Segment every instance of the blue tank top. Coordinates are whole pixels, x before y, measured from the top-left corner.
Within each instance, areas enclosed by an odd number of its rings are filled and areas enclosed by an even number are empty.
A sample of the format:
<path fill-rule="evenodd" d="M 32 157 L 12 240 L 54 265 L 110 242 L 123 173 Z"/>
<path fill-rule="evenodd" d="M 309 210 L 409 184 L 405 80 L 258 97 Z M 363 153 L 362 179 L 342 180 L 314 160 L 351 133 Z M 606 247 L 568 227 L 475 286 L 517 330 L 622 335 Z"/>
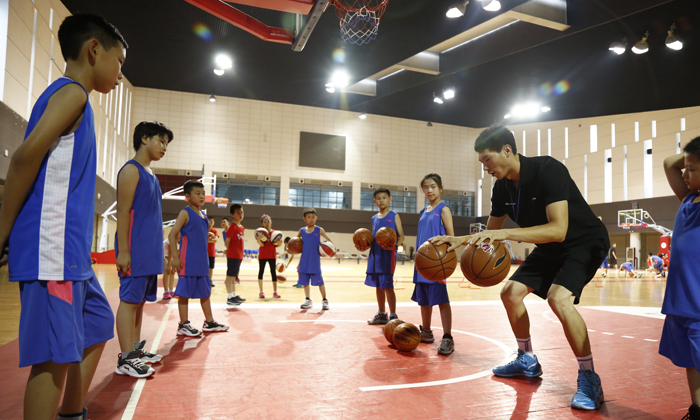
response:
<path fill-rule="evenodd" d="M 654 266 L 663 266 L 663 259 L 660 257 L 656 256 L 652 256 L 652 259 Z M 675 233 L 675 227 L 674 229 L 674 235 Z"/>
<path fill-rule="evenodd" d="M 446 231 L 441 218 L 442 209 L 447 205 L 443 202 L 442 202 L 430 211 L 426 211 L 426 209 L 421 210 L 417 234 L 417 249 L 426 241 L 434 236 L 445 235 Z M 419 274 L 414 267 L 414 272 L 413 283 L 422 283 L 435 284 L 435 282 L 426 279 Z"/>
<path fill-rule="evenodd" d="M 700 235 L 700 203 L 691 203 L 699 194 L 692 194 L 685 198 L 678 211 L 675 220 L 672 238 L 670 260 L 665 293 L 661 312 L 668 315 L 672 315 L 695 319 L 700 319 L 700 270 L 698 270 L 697 257 L 698 257 L 697 246 Z"/>
<path fill-rule="evenodd" d="M 319 247 L 321 239 L 320 234 L 320 227 L 315 225 L 313 233 L 306 233 L 306 227 L 301 229 L 301 237 L 303 241 L 303 248 L 299 264 L 297 269 L 299 273 L 310 274 L 321 274 L 320 260 Z"/>
<path fill-rule="evenodd" d="M 189 218 L 188 222 L 181 228 L 180 253 L 180 258 L 182 262 L 182 269 L 178 272 L 179 276 L 196 277 L 208 276 L 209 272 L 208 255 L 207 251 L 209 224 L 208 219 L 201 216 L 189 207 L 184 208 L 188 212 Z"/>
<path fill-rule="evenodd" d="M 90 255 L 94 229 L 94 209 L 96 174 L 96 142 L 93 112 L 89 100 L 85 104 L 80 125 L 73 133 L 56 138 L 42 161 L 38 173 L 16 220 L 9 238 L 9 281 L 49 280 L 58 281 L 82 281 L 94 277 Z M 61 88 L 71 83 L 80 84 L 62 76 L 51 84 L 37 100 L 28 122 L 25 139 L 29 136 L 41 118 L 52 95 Z"/>
<path fill-rule="evenodd" d="M 366 274 L 371 274 L 375 273 L 382 274 L 393 274 L 395 270 L 396 254 L 395 250 L 391 251 L 383 249 L 377 244 L 376 240 L 373 240 L 368 259 Z M 376 237 L 377 231 L 384 227 L 388 227 L 397 232 L 395 220 L 397 214 L 393 211 L 390 211 L 387 215 L 381 218 L 376 213 L 372 218 L 372 223 L 373 227 L 372 232 L 373 237 Z"/>
<path fill-rule="evenodd" d="M 119 174 L 128 164 L 132 164 L 139 170 L 139 180 L 136 187 L 130 212 L 130 228 L 128 233 L 129 249 L 131 260 L 131 268 L 126 275 L 136 277 L 163 274 L 162 219 L 162 194 L 157 176 L 148 172 L 138 161 L 130 160 L 121 168 Z M 115 250 L 117 257 L 119 254 L 118 238 L 115 234 Z M 117 183 L 117 191 L 120 184 Z M 123 273 L 119 272 L 120 278 Z"/>

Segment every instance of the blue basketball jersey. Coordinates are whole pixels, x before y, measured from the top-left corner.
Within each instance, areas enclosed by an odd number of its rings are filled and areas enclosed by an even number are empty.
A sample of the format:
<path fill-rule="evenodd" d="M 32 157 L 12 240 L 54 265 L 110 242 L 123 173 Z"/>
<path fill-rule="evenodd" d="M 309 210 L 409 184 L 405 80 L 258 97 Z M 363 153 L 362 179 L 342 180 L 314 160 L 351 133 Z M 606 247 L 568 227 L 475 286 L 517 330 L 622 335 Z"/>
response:
<path fill-rule="evenodd" d="M 54 280 L 82 281 L 90 279 L 94 276 L 90 254 L 94 228 L 94 209 L 96 174 L 96 142 L 93 112 L 88 99 L 85 105 L 80 124 L 73 133 L 56 138 L 42 161 L 36 178 L 14 224 L 9 240 L 9 281 Z M 51 84 L 37 100 L 28 123 L 25 139 L 29 136 L 42 116 L 52 95 L 61 88 L 71 83 L 81 84 L 62 76 Z"/>
<path fill-rule="evenodd" d="M 157 176 L 148 172 L 138 161 L 130 160 L 121 168 L 119 173 L 129 164 L 135 165 L 139 172 L 139 179 L 134 195 L 130 215 L 130 228 L 128 234 L 129 250 L 131 258 L 131 267 L 126 275 L 140 277 L 163 273 L 163 255 L 162 238 L 163 234 L 162 221 L 162 194 Z M 117 257 L 119 254 L 118 238 L 115 234 L 115 250 Z M 122 276 L 121 271 L 118 276 Z"/>
<path fill-rule="evenodd" d="M 671 245 L 671 253 L 665 293 L 661 313 L 695 319 L 700 319 L 700 270 L 696 261 L 700 255 L 697 244 L 700 236 L 700 203 L 691 203 L 699 194 L 692 194 L 685 198 L 679 209 L 675 220 Z"/>
<path fill-rule="evenodd" d="M 312 274 L 321 274 L 319 247 L 321 239 L 320 234 L 320 227 L 315 225 L 313 233 L 307 233 L 305 227 L 301 229 L 301 237 L 303 241 L 303 248 L 299 264 L 297 269 L 299 273 Z"/>
<path fill-rule="evenodd" d="M 628 270 L 626 271 L 630 272 L 634 270 L 633 264 L 630 262 L 626 262 L 621 265 L 621 269 Z"/>
<path fill-rule="evenodd" d="M 442 209 L 447 205 L 443 202 L 442 202 L 430 211 L 426 211 L 426 209 L 421 210 L 417 234 L 417 247 L 419 247 L 426 241 L 434 236 L 445 235 L 446 231 L 441 218 Z M 435 284 L 435 282 L 426 279 L 419 274 L 414 267 L 414 272 L 413 283 L 422 283 Z"/>
<path fill-rule="evenodd" d="M 663 265 L 663 260 L 661 257 L 655 256 L 651 256 L 652 259 L 654 267 L 662 267 Z M 675 227 L 674 229 L 674 235 L 675 233 Z"/>
<path fill-rule="evenodd" d="M 180 253 L 180 258 L 182 262 L 182 267 L 178 274 L 181 276 L 196 277 L 209 276 L 208 252 L 207 254 L 209 223 L 207 218 L 201 216 L 189 207 L 184 208 L 188 212 L 189 218 L 188 222 L 181 228 Z"/>
<path fill-rule="evenodd" d="M 382 248 L 377 244 L 376 240 L 373 240 L 368 259 L 366 274 L 393 274 L 395 270 L 396 254 L 395 250 L 390 251 Z M 373 237 L 376 237 L 377 231 L 384 227 L 388 227 L 397 232 L 395 220 L 397 214 L 393 211 L 390 211 L 385 217 L 380 217 L 376 213 L 372 218 L 372 223 L 373 227 L 372 231 Z"/>

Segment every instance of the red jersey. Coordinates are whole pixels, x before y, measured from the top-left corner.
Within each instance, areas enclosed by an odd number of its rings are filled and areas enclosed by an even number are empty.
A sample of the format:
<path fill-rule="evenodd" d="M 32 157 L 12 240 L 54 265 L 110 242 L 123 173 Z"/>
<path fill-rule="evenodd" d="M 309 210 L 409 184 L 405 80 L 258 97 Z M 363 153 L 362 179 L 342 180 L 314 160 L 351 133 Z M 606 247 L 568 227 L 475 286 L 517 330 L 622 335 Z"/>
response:
<path fill-rule="evenodd" d="M 211 257 L 216 257 L 216 242 L 213 242 L 209 243 L 208 241 L 207 248 L 208 256 Z M 213 228 L 208 232 L 214 233 L 215 237 L 219 237 L 218 231 L 214 228 Z"/>
<path fill-rule="evenodd" d="M 227 232 L 227 240 L 229 240 L 229 246 L 227 252 L 227 258 L 241 259 L 242 260 L 244 256 L 244 229 L 243 225 L 239 226 L 235 223 L 232 223 L 229 228 Z"/>
<path fill-rule="evenodd" d="M 268 231 L 267 237 L 267 241 L 259 249 L 258 260 L 266 259 L 276 259 L 276 248 L 271 242 L 270 238 L 270 234 Z"/>

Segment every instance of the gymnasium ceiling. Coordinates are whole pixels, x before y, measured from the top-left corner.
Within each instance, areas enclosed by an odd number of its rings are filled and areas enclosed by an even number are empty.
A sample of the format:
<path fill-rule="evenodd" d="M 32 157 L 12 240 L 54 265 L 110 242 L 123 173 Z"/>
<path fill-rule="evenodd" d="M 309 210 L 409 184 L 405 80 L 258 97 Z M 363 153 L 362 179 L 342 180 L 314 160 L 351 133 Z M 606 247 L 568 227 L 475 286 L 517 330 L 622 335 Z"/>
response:
<path fill-rule="evenodd" d="M 344 67 L 354 84 L 524 3 L 527 0 L 502 0 L 500 12 L 485 12 L 478 1 L 472 0 L 462 18 L 449 19 L 444 16 L 453 0 L 390 0 L 376 40 L 360 47 L 341 41 L 338 19 L 331 5 L 322 15 L 302 52 L 293 52 L 290 45 L 266 42 L 182 0 L 61 0 L 73 14 L 78 11 L 100 13 L 120 29 L 130 46 L 122 72 L 136 86 L 329 108 L 479 128 L 501 120 L 514 104 L 524 101 L 538 101 L 552 110 L 532 121 L 555 120 L 647 111 L 700 105 L 700 0 L 567 0 L 567 30 L 560 31 L 521 21 L 440 55 L 440 72 L 437 76 L 407 70 L 378 81 L 375 96 L 326 91 L 324 86 L 337 66 L 332 53 L 339 48 L 345 51 Z M 295 21 L 292 14 L 228 2 L 228 4 L 270 26 L 292 29 Z M 213 57 L 221 51 L 233 57 L 234 69 L 221 76 L 215 76 Z M 685 47 L 676 52 L 663 45 L 669 28 L 674 22 Z M 649 30 L 649 51 L 639 56 L 629 49 Z M 449 88 L 454 88 L 457 96 L 441 105 L 432 102 L 433 94 Z M 627 37 L 629 50 L 619 56 L 608 50 L 609 44 Z M 211 30 L 211 40 L 204 40 L 193 29 L 198 22 Z M 559 89 L 548 89 L 560 82 Z"/>

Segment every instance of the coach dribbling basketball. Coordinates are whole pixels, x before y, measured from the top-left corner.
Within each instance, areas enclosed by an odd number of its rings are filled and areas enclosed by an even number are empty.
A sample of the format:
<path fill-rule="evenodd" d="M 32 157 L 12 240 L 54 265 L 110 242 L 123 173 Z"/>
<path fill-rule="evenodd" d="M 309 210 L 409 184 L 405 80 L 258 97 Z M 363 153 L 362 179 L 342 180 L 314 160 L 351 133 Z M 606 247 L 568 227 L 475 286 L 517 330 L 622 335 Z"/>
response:
<path fill-rule="evenodd" d="M 501 377 L 538 377 L 544 372 L 532 348 L 529 316 L 523 301 L 528 294 L 533 293 L 546 300 L 562 325 L 567 339 L 577 359 L 578 371 L 578 389 L 571 402 L 572 409 L 597 410 L 604 399 L 600 378 L 595 372 L 586 323 L 574 306 L 578 303 L 582 290 L 594 276 L 610 247 L 607 230 L 601 221 L 596 217 L 562 163 L 548 156 L 528 158 L 518 154 L 513 133 L 503 125 L 494 125 L 483 131 L 476 140 L 474 148 L 485 170 L 497 179 L 493 188 L 492 207 L 486 230 L 474 235 L 458 237 L 436 237 L 431 240 L 436 243 L 451 243 L 451 250 L 463 244 L 470 246 L 493 240 L 510 240 L 532 243 L 538 245 L 507 282 L 501 292 L 501 297 L 518 344 L 518 357 L 510 363 L 493 369 L 494 375 Z M 507 215 L 520 227 L 515 229 L 502 229 Z"/>

